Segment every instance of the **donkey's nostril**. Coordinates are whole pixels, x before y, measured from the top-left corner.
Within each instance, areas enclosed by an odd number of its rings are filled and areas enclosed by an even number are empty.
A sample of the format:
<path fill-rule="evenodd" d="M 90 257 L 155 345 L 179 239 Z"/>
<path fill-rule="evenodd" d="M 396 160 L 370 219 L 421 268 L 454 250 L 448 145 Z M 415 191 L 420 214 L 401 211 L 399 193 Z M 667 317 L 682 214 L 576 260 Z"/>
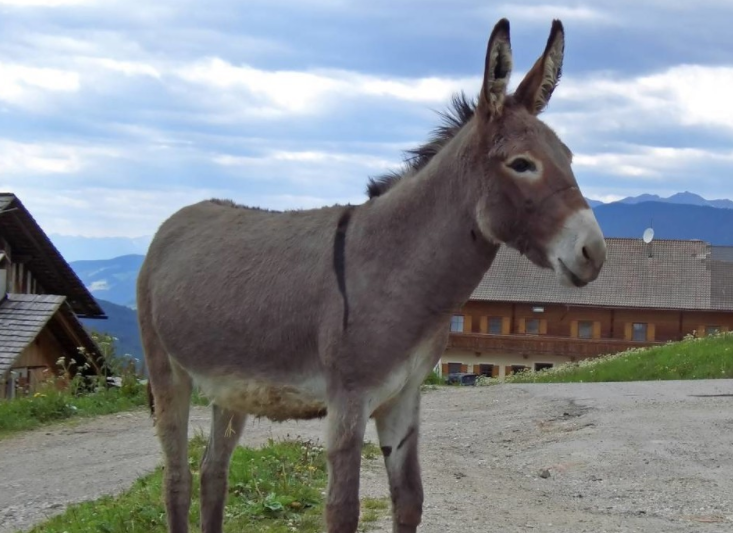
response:
<path fill-rule="evenodd" d="M 587 263 L 591 265 L 595 268 L 600 269 L 606 260 L 606 256 L 607 252 L 605 240 L 601 238 L 587 240 L 582 248 L 582 254 Z"/>

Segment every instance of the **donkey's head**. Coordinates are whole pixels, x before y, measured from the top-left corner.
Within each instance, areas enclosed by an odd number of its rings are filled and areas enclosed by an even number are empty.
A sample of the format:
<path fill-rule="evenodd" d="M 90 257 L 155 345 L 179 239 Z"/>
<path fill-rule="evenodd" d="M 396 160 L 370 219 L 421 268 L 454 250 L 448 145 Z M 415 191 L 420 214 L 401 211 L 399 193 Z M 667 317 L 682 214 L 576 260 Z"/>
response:
<path fill-rule="evenodd" d="M 512 66 L 512 57 L 508 21 L 502 18 L 492 31 L 488 45 L 483 84 L 476 109 L 470 143 L 471 165 L 478 174 L 476 223 L 485 237 L 504 243 L 518 250 L 539 266 L 554 269 L 563 284 L 582 286 L 596 279 L 606 259 L 606 246 L 604 237 L 591 209 L 581 193 L 571 168 L 572 152 L 547 125 L 537 118 L 546 106 L 561 76 L 564 47 L 564 31 L 560 21 L 554 20 L 544 52 L 511 95 L 506 94 Z"/>

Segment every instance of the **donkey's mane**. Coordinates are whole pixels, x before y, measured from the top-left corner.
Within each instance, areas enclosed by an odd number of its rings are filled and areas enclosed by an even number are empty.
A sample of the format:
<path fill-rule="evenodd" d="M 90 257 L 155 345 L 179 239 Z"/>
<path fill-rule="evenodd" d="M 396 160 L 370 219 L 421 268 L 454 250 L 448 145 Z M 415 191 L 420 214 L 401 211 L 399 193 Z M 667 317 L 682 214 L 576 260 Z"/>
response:
<path fill-rule="evenodd" d="M 386 173 L 377 177 L 369 178 L 367 189 L 368 197 L 372 198 L 383 195 L 404 177 L 413 175 L 425 167 L 434 156 L 441 150 L 474 115 L 477 103 L 474 99 L 468 100 L 465 94 L 462 92 L 452 95 L 451 104 L 447 111 L 438 112 L 442 119 L 441 124 L 434 129 L 429 140 L 425 143 L 415 148 L 406 150 L 404 154 L 404 163 L 402 169 Z"/>

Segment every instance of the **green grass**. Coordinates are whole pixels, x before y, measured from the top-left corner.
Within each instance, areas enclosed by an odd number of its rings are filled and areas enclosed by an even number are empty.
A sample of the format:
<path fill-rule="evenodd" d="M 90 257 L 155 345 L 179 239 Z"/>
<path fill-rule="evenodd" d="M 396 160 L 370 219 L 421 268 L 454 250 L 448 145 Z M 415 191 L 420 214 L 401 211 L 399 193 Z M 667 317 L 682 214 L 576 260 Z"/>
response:
<path fill-rule="evenodd" d="M 194 389 L 192 393 L 191 401 L 191 405 L 198 406 L 210 406 L 210 400 L 201 394 L 198 389 Z"/>
<path fill-rule="evenodd" d="M 224 531 L 231 533 L 320 533 L 324 529 L 323 510 L 323 496 L 327 483 L 326 455 L 323 448 L 309 441 L 287 440 L 270 442 L 262 448 L 237 447 L 232 458 L 229 474 L 229 493 L 225 510 Z M 93 501 L 72 505 L 63 513 L 35 527 L 30 533 L 167 533 L 162 491 L 162 468 L 158 467 L 154 472 L 137 480 L 130 489 L 117 496 L 106 496 Z M 191 441 L 189 447 L 189 463 L 193 472 L 193 497 L 189 521 L 191 533 L 199 533 L 199 475 L 198 468 L 206 443 L 203 433 L 198 433 Z M 385 501 L 365 499 L 362 506 L 362 531 L 367 531 L 370 524 L 377 520 L 387 506 Z M 368 461 L 373 450 L 365 445 L 364 458 Z"/>
<path fill-rule="evenodd" d="M 507 377 L 504 383 L 556 383 L 579 382 L 612 382 L 733 378 L 733 333 L 726 333 L 704 338 L 693 338 L 689 337 L 682 341 L 643 349 L 635 349 L 618 354 L 561 365 L 541 371 L 526 371 Z M 496 380 L 489 380 L 489 384 L 496 383 Z"/>
<path fill-rule="evenodd" d="M 97 392 L 77 395 L 55 389 L 52 385 L 44 388 L 34 395 L 0 402 L 0 440 L 21 431 L 30 430 L 56 422 L 78 417 L 90 417 L 134 409 L 147 403 L 144 388 L 126 389 L 104 389 Z"/>
<path fill-rule="evenodd" d="M 148 402 L 146 387 L 136 381 L 131 381 L 121 388 L 106 388 L 98 391 L 74 394 L 68 390 L 60 390 L 54 386 L 54 380 L 49 380 L 48 384 L 40 389 L 36 394 L 11 400 L 0 400 L 0 440 L 20 432 L 34 429 L 78 418 L 91 417 L 116 413 L 147 407 Z M 209 400 L 200 394 L 198 390 L 194 390 L 190 404 L 197 406 L 209 406 Z"/>
<path fill-rule="evenodd" d="M 426 377 L 422 385 L 443 385 L 444 381 L 442 377 L 434 370 Z"/>
<path fill-rule="evenodd" d="M 369 532 L 376 522 L 381 518 L 385 516 L 389 516 L 390 510 L 389 500 L 385 498 L 378 499 L 374 498 L 363 498 L 361 504 L 361 511 L 359 532 Z"/>
<path fill-rule="evenodd" d="M 373 460 L 382 457 L 382 453 L 379 446 L 369 441 L 365 441 L 362 447 L 362 458 L 369 460 Z"/>

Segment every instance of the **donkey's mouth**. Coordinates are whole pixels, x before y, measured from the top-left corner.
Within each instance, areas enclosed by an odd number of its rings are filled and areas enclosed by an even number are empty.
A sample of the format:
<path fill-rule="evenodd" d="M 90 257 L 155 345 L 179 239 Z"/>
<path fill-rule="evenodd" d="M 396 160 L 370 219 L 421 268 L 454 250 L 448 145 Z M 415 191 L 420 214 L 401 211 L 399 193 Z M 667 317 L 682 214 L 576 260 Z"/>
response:
<path fill-rule="evenodd" d="M 580 288 L 585 286 L 589 283 L 582 280 L 572 271 L 566 266 L 562 259 L 558 258 L 558 262 L 560 266 L 562 274 L 576 287 Z"/>

